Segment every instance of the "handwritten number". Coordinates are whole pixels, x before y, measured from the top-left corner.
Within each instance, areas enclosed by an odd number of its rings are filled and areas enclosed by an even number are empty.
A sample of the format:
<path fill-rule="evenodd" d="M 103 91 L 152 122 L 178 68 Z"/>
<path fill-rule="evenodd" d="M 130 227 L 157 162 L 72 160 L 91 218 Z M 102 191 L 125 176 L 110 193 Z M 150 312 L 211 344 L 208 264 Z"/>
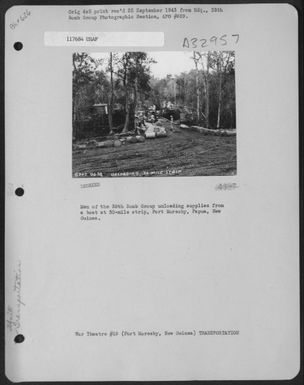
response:
<path fill-rule="evenodd" d="M 192 48 L 197 48 L 197 43 L 198 39 L 196 38 L 192 38 L 191 40 L 192 44 Z"/>
<path fill-rule="evenodd" d="M 221 45 L 227 45 L 227 40 L 226 39 L 227 35 L 225 34 L 226 35 L 222 35 L 220 38 L 220 39 L 222 43 Z"/>
<path fill-rule="evenodd" d="M 239 34 L 232 34 L 233 37 L 237 37 L 235 43 L 238 43 L 239 39 Z"/>
<path fill-rule="evenodd" d="M 217 37 L 216 36 L 212 36 L 210 39 L 210 42 L 215 44 L 216 46 L 217 42 Z"/>
<path fill-rule="evenodd" d="M 224 34 L 219 37 L 214 35 L 209 40 L 204 38 L 199 39 L 199 38 L 194 37 L 190 39 L 186 37 L 184 38 L 182 47 L 185 48 L 196 49 L 199 45 L 202 49 L 208 46 L 208 41 L 212 44 L 217 45 L 219 39 L 219 44 L 222 46 L 226 46 L 231 39 L 235 40 L 234 41 L 234 44 L 238 44 L 240 35 L 238 34 L 232 34 L 228 36 L 227 34 Z"/>
<path fill-rule="evenodd" d="M 207 43 L 207 40 L 205 39 L 200 39 L 201 43 L 202 42 L 201 46 L 202 48 L 206 47 Z"/>

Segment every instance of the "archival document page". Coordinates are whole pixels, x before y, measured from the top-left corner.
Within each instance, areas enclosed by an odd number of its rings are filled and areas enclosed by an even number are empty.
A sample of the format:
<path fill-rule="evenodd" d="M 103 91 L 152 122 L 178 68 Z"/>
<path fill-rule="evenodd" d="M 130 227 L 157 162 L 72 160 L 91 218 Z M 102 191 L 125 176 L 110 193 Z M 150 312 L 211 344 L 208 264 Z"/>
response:
<path fill-rule="evenodd" d="M 289 4 L 204 5 L 200 4 L 143 5 L 54 6 L 14 6 L 6 12 L 5 52 L 6 250 L 6 374 L 11 381 L 208 380 L 282 380 L 294 378 L 299 370 L 299 246 L 298 123 L 298 14 Z"/>

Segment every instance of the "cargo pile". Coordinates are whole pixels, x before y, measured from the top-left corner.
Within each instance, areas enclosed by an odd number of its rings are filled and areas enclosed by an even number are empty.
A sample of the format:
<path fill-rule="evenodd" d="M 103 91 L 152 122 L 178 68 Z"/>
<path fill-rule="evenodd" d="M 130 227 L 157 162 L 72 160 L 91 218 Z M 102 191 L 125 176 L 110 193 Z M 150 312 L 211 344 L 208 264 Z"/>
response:
<path fill-rule="evenodd" d="M 73 150 L 84 150 L 94 148 L 100 148 L 119 147 L 126 144 L 133 143 L 140 143 L 145 142 L 146 139 L 153 139 L 157 138 L 166 137 L 167 133 L 164 127 L 156 125 L 149 124 L 146 130 L 143 134 L 139 135 L 124 134 L 114 136 L 113 139 L 108 137 L 108 140 L 99 141 L 95 139 L 73 145 Z"/>

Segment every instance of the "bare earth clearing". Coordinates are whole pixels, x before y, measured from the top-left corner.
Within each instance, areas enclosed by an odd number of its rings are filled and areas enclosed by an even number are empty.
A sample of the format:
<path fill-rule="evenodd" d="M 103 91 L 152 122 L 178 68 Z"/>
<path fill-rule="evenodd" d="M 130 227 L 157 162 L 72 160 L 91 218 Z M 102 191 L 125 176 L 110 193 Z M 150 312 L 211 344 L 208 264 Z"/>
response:
<path fill-rule="evenodd" d="M 119 147 L 103 148 L 88 148 L 84 151 L 80 150 L 73 150 L 73 176 L 84 177 L 102 176 L 93 173 L 102 173 L 103 177 L 113 176 L 113 173 L 123 173 L 127 176 L 168 176 L 172 171 L 174 175 L 185 176 L 232 175 L 236 174 L 236 136 L 223 136 L 203 135 L 197 132 L 182 130 L 176 125 L 173 132 L 167 129 L 168 136 L 163 138 L 149 139 L 142 143 L 129 143 Z M 168 173 L 159 174 L 159 172 L 168 170 Z"/>

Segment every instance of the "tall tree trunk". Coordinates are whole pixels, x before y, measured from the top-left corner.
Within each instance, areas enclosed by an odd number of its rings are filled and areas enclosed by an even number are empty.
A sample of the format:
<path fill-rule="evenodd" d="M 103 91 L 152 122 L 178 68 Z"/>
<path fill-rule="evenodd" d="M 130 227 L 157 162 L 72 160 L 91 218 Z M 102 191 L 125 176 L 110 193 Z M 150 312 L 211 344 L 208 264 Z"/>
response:
<path fill-rule="evenodd" d="M 110 53 L 109 67 L 110 69 L 110 84 L 111 88 L 109 102 L 108 120 L 109 122 L 110 134 L 114 133 L 113 132 L 113 106 L 114 94 L 113 75 L 113 55 L 111 51 Z"/>
<path fill-rule="evenodd" d="M 134 115 L 136 114 L 137 103 L 138 93 L 138 80 L 136 76 L 135 80 L 134 91 Z M 136 126 L 136 122 L 135 115 L 134 118 L 134 131 L 135 133 L 137 128 Z"/>
<path fill-rule="evenodd" d="M 198 72 L 197 63 L 196 65 L 196 102 L 197 118 L 197 123 L 199 122 L 200 118 L 200 96 L 199 85 Z"/>
<path fill-rule="evenodd" d="M 75 109 L 76 111 L 75 104 L 75 96 L 77 95 L 73 95 L 72 102 L 72 117 L 73 133 L 73 138 L 77 139 L 78 134 L 76 124 L 76 113 Z"/>
<path fill-rule="evenodd" d="M 217 121 L 217 129 L 221 128 L 220 127 L 221 112 L 222 94 L 222 72 L 221 65 L 220 60 L 221 62 L 221 56 L 219 56 L 217 65 L 217 69 L 219 76 L 218 95 L 218 102 Z"/>
<path fill-rule="evenodd" d="M 124 133 L 128 131 L 129 122 L 130 114 L 129 95 L 127 84 L 127 78 L 128 64 L 128 60 L 127 58 L 124 64 L 124 67 L 123 84 L 125 91 L 125 113 L 126 113 L 124 126 L 122 132 Z"/>
<path fill-rule="evenodd" d="M 219 92 L 218 105 L 217 122 L 217 126 L 218 130 L 220 128 L 221 112 L 222 96 L 222 75 L 220 72 L 219 79 Z"/>
<path fill-rule="evenodd" d="M 199 122 L 200 118 L 200 99 L 199 82 L 198 64 L 198 57 L 197 59 L 196 54 L 194 51 L 194 55 L 195 71 L 196 69 L 195 73 L 196 91 L 196 107 L 197 123 Z"/>
<path fill-rule="evenodd" d="M 75 101 L 76 95 L 73 95 L 72 102 L 72 120 L 73 124 L 75 123 L 76 119 L 76 114 Z"/>
<path fill-rule="evenodd" d="M 207 54 L 206 77 L 206 106 L 205 110 L 206 122 L 206 128 L 209 128 L 209 66 L 210 68 L 209 61 L 209 51 Z"/>
<path fill-rule="evenodd" d="M 130 118 L 130 106 L 128 92 L 126 95 L 126 102 L 125 106 L 126 114 L 125 120 L 124 127 L 122 131 L 124 133 L 128 131 L 129 124 Z"/>

